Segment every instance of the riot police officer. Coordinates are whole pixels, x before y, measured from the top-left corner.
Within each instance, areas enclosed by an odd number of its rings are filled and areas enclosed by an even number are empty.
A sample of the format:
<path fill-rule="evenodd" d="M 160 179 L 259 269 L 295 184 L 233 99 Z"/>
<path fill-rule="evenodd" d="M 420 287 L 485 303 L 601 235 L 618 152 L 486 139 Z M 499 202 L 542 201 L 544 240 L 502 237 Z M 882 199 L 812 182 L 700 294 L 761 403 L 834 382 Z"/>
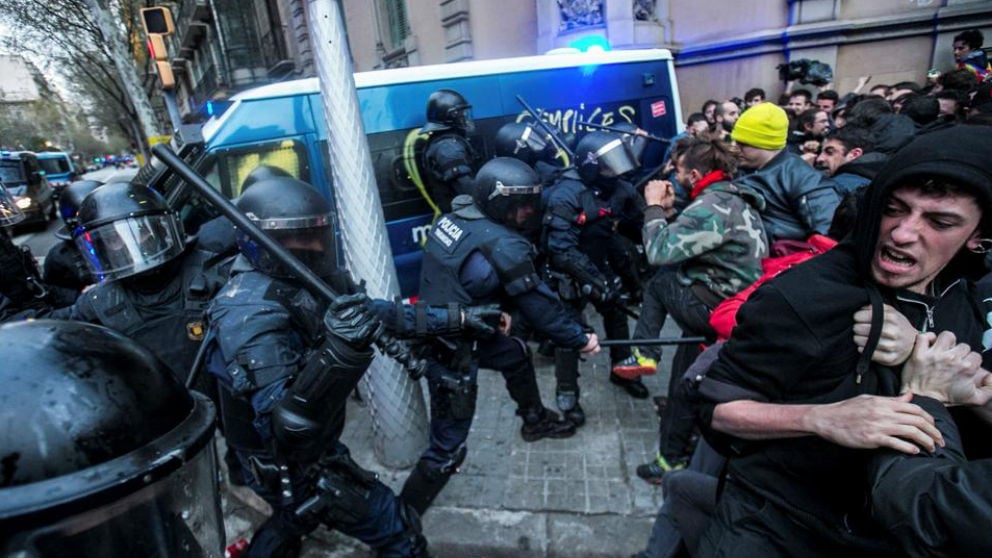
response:
<path fill-rule="evenodd" d="M 451 201 L 457 195 L 471 193 L 472 179 L 476 169 L 478 155 L 465 137 L 474 130 L 474 123 L 471 117 L 471 106 L 460 93 L 449 89 L 440 89 L 431 94 L 427 103 L 426 114 L 427 122 L 421 129 L 421 133 L 429 134 L 428 143 L 423 152 L 420 167 L 426 180 L 426 189 L 432 203 L 442 214 L 451 211 Z"/>
<path fill-rule="evenodd" d="M 1 182 L 0 184 L 0 321 L 16 320 L 40 316 L 48 313 L 51 309 L 71 304 L 77 293 L 48 285 L 43 281 L 33 254 L 28 247 L 15 245 L 11 236 L 12 227 L 23 220 L 25 216 Z"/>
<path fill-rule="evenodd" d="M 199 249 L 195 239 L 187 239 L 180 220 L 157 192 L 144 186 L 121 182 L 102 185 L 85 196 L 79 206 L 78 220 L 72 234 L 77 247 L 97 284 L 80 296 L 72 306 L 53 313 L 51 317 L 89 322 L 110 327 L 141 344 L 166 363 L 178 378 L 186 380 L 204 334 L 203 313 L 209 301 L 225 282 L 230 263 L 226 256 Z M 209 384 L 199 384 L 197 388 L 209 393 Z"/>
<path fill-rule="evenodd" d="M 537 174 L 523 162 L 509 158 L 496 158 L 483 165 L 475 179 L 474 197 L 460 196 L 454 199 L 455 210 L 438 218 L 426 241 L 419 294 L 428 303 L 458 302 L 464 304 L 498 302 L 508 311 L 518 310 L 536 330 L 563 347 L 595 354 L 599 348 L 596 334 L 586 334 L 580 324 L 570 318 L 561 303 L 536 274 L 532 244 L 520 233 L 539 226 L 541 188 Z M 559 438 L 574 435 L 575 426 L 542 405 L 531 355 L 524 341 L 501 332 L 469 343 L 438 339 L 429 348 L 427 374 L 431 406 L 431 442 L 403 487 L 401 497 L 419 511 L 424 512 L 467 456 L 466 440 L 473 418 L 477 394 L 476 377 L 479 367 L 500 371 L 523 422 L 520 433 L 526 442 L 548 437 Z"/>
<path fill-rule="evenodd" d="M 579 318 L 586 301 L 591 301 L 603 318 L 604 328 L 610 339 L 625 339 L 629 337 L 627 317 L 617 305 L 622 291 L 620 279 L 610 264 L 610 247 L 614 245 L 617 221 L 616 211 L 624 207 L 627 202 L 617 203 L 616 197 L 628 198 L 629 193 L 621 183 L 620 176 L 634 169 L 637 164 L 626 143 L 617 135 L 604 132 L 589 132 L 576 145 L 576 169 L 565 173 L 552 188 L 545 202 L 543 221 L 544 225 L 542 245 L 549 264 L 549 275 L 560 296 Z M 578 354 L 566 347 L 558 346 L 555 355 L 558 406 L 570 420 L 580 425 L 584 421 L 584 412 L 579 403 L 578 368 Z M 625 379 L 611 373 L 609 380 L 636 398 L 646 398 L 649 392 L 640 381 Z M 631 355 L 628 347 L 610 347 L 611 361 L 615 364 Z"/>
<path fill-rule="evenodd" d="M 64 188 L 59 197 L 58 204 L 59 214 L 64 224 L 54 235 L 61 241 L 53 244 L 45 259 L 43 269 L 43 277 L 46 283 L 80 292 L 94 281 L 84 260 L 72 237 L 72 233 L 78 225 L 78 209 L 84 198 L 103 183 L 95 180 L 74 181 Z"/>
<path fill-rule="evenodd" d="M 247 550 L 247 557 L 290 557 L 298 554 L 303 536 L 322 524 L 372 545 L 378 557 L 399 558 L 428 556 L 417 515 L 374 476 L 351 460 L 348 448 L 340 442 L 347 398 L 374 357 L 371 344 L 385 326 L 404 336 L 424 336 L 470 330 L 493 331 L 500 312 L 488 310 L 488 322 L 479 318 L 478 308 L 406 306 L 369 298 L 359 292 L 346 271 L 337 269 L 332 212 L 329 203 L 309 184 L 292 178 L 274 177 L 257 181 L 238 201 L 236 206 L 304 264 L 343 295 L 329 304 L 311 294 L 265 249 L 242 230 L 236 231 L 240 254 L 232 267 L 232 277 L 207 310 L 210 324 L 206 350 L 207 370 L 218 380 L 225 437 L 250 475 L 245 479 L 253 490 L 273 506 L 273 515 L 257 529 Z"/>

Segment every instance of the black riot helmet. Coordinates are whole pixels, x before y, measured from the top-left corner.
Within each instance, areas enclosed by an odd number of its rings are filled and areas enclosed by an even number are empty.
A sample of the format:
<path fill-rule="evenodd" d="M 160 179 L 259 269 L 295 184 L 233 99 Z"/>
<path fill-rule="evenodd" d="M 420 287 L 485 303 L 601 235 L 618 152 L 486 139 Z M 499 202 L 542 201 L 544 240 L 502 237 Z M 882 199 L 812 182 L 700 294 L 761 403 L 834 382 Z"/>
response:
<path fill-rule="evenodd" d="M 181 222 L 159 193 L 147 187 L 124 182 L 106 184 L 95 189 L 83 198 L 77 214 L 78 222 L 71 234 L 93 276 L 98 281 L 130 277 L 158 268 L 182 254 L 185 248 L 185 237 Z"/>
<path fill-rule="evenodd" d="M 4 464 L 0 485 L 0 556 L 123 558 L 138 556 L 150 558 L 217 556 L 224 543 L 213 443 L 216 412 L 208 397 L 187 390 L 166 365 L 137 343 L 107 328 L 75 321 L 38 320 L 0 325 L 0 350 L 5 364 L 0 369 L 0 381 L 5 387 L 0 406 L 0 453 Z"/>
<path fill-rule="evenodd" d="M 420 131 L 426 133 L 443 130 L 454 129 L 470 134 L 474 129 L 474 123 L 471 117 L 471 106 L 462 95 L 455 91 L 448 89 L 440 89 L 431 94 L 427 103 L 426 115 L 427 123 Z"/>
<path fill-rule="evenodd" d="M 17 206 L 15 201 L 1 181 L 0 184 L 0 227 L 11 226 L 20 222 L 26 217 L 23 211 Z"/>
<path fill-rule="evenodd" d="M 58 200 L 58 207 L 60 216 L 63 221 L 65 226 L 61 228 L 56 232 L 56 236 L 64 240 L 72 239 L 72 231 L 78 226 L 78 219 L 77 215 L 81 204 L 84 198 L 91 192 L 103 184 L 103 182 L 94 180 L 82 180 L 73 182 L 66 186 L 62 191 Z"/>
<path fill-rule="evenodd" d="M 629 122 L 622 122 L 611 125 L 611 129 L 622 130 L 621 138 L 627 145 L 628 149 L 633 157 L 636 164 L 640 166 L 642 162 L 642 157 L 649 140 L 644 134 L 638 133 L 640 129 L 637 125 Z"/>
<path fill-rule="evenodd" d="M 281 177 L 288 178 L 293 178 L 290 173 L 279 167 L 263 164 L 255 167 L 244 179 L 241 186 L 241 192 L 257 182 L 264 179 Z"/>
<path fill-rule="evenodd" d="M 511 122 L 503 125 L 497 132 L 494 139 L 494 150 L 497 156 L 506 157 L 512 157 L 520 160 L 529 165 L 533 165 L 539 160 L 544 158 L 549 147 L 549 143 L 541 132 L 529 124 L 518 122 Z"/>
<path fill-rule="evenodd" d="M 293 178 L 275 177 L 258 181 L 243 193 L 236 205 L 251 220 L 319 276 L 327 276 L 336 269 L 336 254 L 334 238 L 333 214 L 329 202 L 311 185 Z M 239 229 L 237 233 L 237 240 L 241 253 L 260 271 L 274 277 L 289 277 L 289 273 L 274 257 L 245 232 Z"/>
<path fill-rule="evenodd" d="M 532 168 L 518 159 L 507 157 L 497 157 L 482 165 L 475 178 L 474 198 L 477 206 L 490 218 L 499 223 L 521 231 L 530 232 L 540 224 L 540 208 L 542 188 L 540 178 Z"/>
<path fill-rule="evenodd" d="M 587 184 L 593 184 L 600 176 L 608 178 L 620 176 L 637 168 L 637 163 L 627 144 L 615 133 L 593 131 L 586 134 L 578 143 L 575 150 L 575 164 L 582 179 Z"/>

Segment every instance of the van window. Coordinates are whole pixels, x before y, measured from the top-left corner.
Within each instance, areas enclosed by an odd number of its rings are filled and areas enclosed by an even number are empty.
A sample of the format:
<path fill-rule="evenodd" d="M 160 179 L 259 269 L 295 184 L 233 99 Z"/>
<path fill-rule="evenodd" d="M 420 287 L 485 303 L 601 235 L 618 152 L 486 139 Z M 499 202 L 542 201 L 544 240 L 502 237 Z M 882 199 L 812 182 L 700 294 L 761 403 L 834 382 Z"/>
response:
<path fill-rule="evenodd" d="M 241 185 L 250 172 L 260 165 L 266 165 L 280 168 L 300 180 L 310 183 L 310 165 L 305 146 L 301 141 L 290 139 L 218 151 L 216 168 L 210 170 L 221 187 L 221 191 L 231 199 L 241 194 Z"/>
<path fill-rule="evenodd" d="M 0 160 L 0 181 L 8 185 L 20 184 L 24 182 L 20 161 L 9 159 L 4 160 Z"/>
<path fill-rule="evenodd" d="M 57 157 L 55 158 L 39 158 L 40 165 L 47 175 L 58 175 L 72 172 L 72 168 L 69 159 L 65 157 Z"/>

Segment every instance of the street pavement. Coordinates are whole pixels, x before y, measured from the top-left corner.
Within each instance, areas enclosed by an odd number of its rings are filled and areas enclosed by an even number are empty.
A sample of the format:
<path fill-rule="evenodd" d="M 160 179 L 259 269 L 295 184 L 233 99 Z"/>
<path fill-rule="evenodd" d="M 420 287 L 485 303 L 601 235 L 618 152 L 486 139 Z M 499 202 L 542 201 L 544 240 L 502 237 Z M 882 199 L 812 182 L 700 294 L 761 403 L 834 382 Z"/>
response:
<path fill-rule="evenodd" d="M 480 370 L 477 411 L 468 441 L 469 453 L 465 462 L 422 519 L 432 554 L 438 558 L 482 557 L 487 558 L 626 558 L 645 547 L 654 517 L 662 501 L 661 490 L 636 477 L 636 466 L 652 459 L 657 448 L 658 422 L 652 399 L 636 400 L 608 381 L 609 357 L 606 351 L 581 363 L 582 402 L 588 421 L 572 438 L 524 443 L 519 433 L 521 422 L 497 372 Z M 347 427 L 342 438 L 359 464 L 377 473 L 384 482 L 398 492 L 409 471 L 383 468 L 375 459 L 371 446 L 372 427 L 368 409 L 354 401 L 349 403 Z M 228 542 L 250 537 L 253 527 L 263 520 L 268 508 L 248 490 L 222 486 Z M 322 528 L 306 539 L 303 557 L 369 558 L 374 554 L 362 544 Z M 553 409 L 554 377 L 551 359 L 535 356 L 540 387 L 546 405 Z M 666 394 L 673 347 L 667 347 L 658 374 L 644 378 L 652 396 Z M 678 327 L 668 323 L 662 336 L 678 336 Z"/>

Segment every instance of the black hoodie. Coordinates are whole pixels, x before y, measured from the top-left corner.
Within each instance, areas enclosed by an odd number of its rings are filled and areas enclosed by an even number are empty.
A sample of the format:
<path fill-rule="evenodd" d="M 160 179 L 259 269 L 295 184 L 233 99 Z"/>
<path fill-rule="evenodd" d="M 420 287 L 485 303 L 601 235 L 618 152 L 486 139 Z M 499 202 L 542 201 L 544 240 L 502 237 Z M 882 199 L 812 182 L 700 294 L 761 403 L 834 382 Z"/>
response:
<path fill-rule="evenodd" d="M 883 204 L 894 187 L 908 184 L 922 176 L 944 176 L 977 195 L 985 211 L 992 212 L 992 135 L 980 127 L 957 127 L 923 136 L 895 154 L 868 189 L 855 230 L 850 238 L 832 250 L 795 267 L 761 286 L 741 309 L 737 327 L 698 391 L 710 405 L 703 412 L 704 427 L 708 427 L 715 403 L 744 399 L 777 403 L 833 403 L 862 394 L 897 395 L 899 387 L 897 372 L 875 365 L 858 373 L 859 354 L 853 341 L 853 313 L 869 303 L 869 289 L 874 289 L 922 330 L 950 330 L 980 351 L 981 321 L 967 282 L 960 279 L 982 273 L 973 267 L 974 255 L 960 255 L 937 278 L 938 296 L 932 297 L 881 288 L 871 278 L 870 266 L 878 236 Z M 793 555 L 828 556 L 854 549 L 865 550 L 886 544 L 871 524 L 859 534 L 842 527 L 863 514 L 865 452 L 844 448 L 812 436 L 755 442 L 736 439 L 710 431 L 707 438 L 729 455 L 728 474 L 738 489 L 769 501 L 822 537 L 809 537 L 810 548 L 794 549 Z"/>

